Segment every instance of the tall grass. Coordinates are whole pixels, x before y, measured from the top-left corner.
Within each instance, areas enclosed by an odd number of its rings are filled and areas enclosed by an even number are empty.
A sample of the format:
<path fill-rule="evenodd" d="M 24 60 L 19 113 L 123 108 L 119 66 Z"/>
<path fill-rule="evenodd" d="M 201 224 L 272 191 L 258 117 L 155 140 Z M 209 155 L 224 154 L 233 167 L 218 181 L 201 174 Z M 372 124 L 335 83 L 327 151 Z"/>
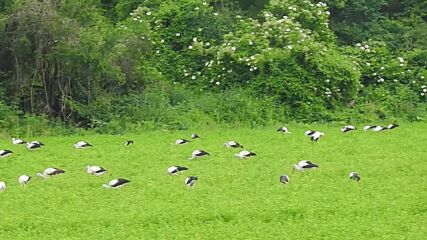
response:
<path fill-rule="evenodd" d="M 73 105 L 73 111 L 77 118 L 70 122 L 65 122 L 57 120 L 49 120 L 44 116 L 23 114 L 0 103 L 1 110 L 0 119 L 1 132 L 5 135 L 25 136 L 44 135 L 66 135 L 79 133 L 85 130 L 93 131 L 97 133 L 120 134 L 131 132 L 142 132 L 146 130 L 163 129 L 177 130 L 198 129 L 227 126 L 228 127 L 257 127 L 277 125 L 291 122 L 314 123 L 331 123 L 336 122 L 341 124 L 350 123 L 382 121 L 387 122 L 420 121 L 427 111 L 427 104 L 417 104 L 408 99 L 404 99 L 404 95 L 389 96 L 383 101 L 374 101 L 369 97 L 360 100 L 358 104 L 351 107 L 343 106 L 329 109 L 321 105 L 302 105 L 297 108 L 292 104 L 281 103 L 274 97 L 259 97 L 251 91 L 240 89 L 231 89 L 219 92 L 197 92 L 193 90 L 177 87 L 166 87 L 162 89 L 148 89 L 142 94 L 134 94 L 118 97 L 107 95 L 99 98 L 87 105 Z"/>

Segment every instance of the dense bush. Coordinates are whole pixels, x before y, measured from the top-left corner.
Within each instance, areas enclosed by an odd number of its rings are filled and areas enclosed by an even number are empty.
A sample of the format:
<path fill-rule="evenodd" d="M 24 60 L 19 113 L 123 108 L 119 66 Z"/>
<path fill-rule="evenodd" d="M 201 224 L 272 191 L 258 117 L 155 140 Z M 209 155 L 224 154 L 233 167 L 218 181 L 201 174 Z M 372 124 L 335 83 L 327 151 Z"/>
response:
<path fill-rule="evenodd" d="M 378 1 L 350 0 L 346 1 L 270 0 L 233 1 L 229 0 L 183 0 L 65 1 L 9 0 L 0 5 L 0 99 L 6 104 L 3 123 L 5 129 L 14 129 L 14 123 L 36 125 L 31 119 L 61 120 L 69 126 L 76 126 L 103 132 L 117 133 L 145 128 L 183 129 L 196 126 L 222 124 L 266 125 L 283 121 L 322 122 L 338 121 L 342 122 L 386 120 L 419 120 L 426 113 L 427 87 L 427 36 L 425 32 L 427 13 L 424 3 L 415 1 Z M 41 125 L 52 125 L 52 121 L 42 120 Z"/>

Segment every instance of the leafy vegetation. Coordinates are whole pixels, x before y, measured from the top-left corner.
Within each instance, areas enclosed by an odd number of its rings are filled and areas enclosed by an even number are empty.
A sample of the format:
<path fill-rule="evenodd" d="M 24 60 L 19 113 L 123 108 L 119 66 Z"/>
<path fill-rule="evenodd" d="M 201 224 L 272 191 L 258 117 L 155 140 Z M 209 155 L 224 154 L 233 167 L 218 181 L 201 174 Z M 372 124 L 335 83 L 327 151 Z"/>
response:
<path fill-rule="evenodd" d="M 264 125 L 272 122 L 293 121 L 309 122 L 393 120 L 420 120 L 426 114 L 427 88 L 427 34 L 427 7 L 423 1 L 369 0 L 329 0 L 324 2 L 304 0 L 258 0 L 242 1 L 220 0 L 178 0 L 70 1 L 6 0 L 0 6 L 0 99 L 3 105 L 12 111 L 9 118 L 30 116 L 50 119 L 42 121 L 63 122 L 68 127 L 94 128 L 100 132 L 120 132 L 131 129 L 161 127 L 184 129 L 190 126 L 221 123 L 252 125 Z M 14 131 L 7 123 L 0 123 L 3 129 Z"/>

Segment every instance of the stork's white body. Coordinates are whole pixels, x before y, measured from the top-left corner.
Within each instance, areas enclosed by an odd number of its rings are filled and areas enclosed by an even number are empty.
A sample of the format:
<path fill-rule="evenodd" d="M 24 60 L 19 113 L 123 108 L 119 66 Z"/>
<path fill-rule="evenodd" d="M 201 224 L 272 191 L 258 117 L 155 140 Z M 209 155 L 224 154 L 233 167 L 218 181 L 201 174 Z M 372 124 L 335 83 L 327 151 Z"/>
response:
<path fill-rule="evenodd" d="M 278 127 L 277 131 L 288 134 L 292 133 L 290 132 L 289 132 L 288 128 L 284 126 L 279 128 Z"/>
<path fill-rule="evenodd" d="M 188 159 L 190 160 L 196 158 L 198 158 L 207 156 L 211 155 L 209 153 L 203 150 L 195 150 L 192 152 L 192 156 Z"/>
<path fill-rule="evenodd" d="M 303 172 L 307 169 L 318 168 L 318 165 L 311 162 L 312 161 L 306 160 L 302 160 L 300 161 L 296 164 L 294 164 L 293 169 L 295 170 L 299 170 L 297 171 Z"/>
<path fill-rule="evenodd" d="M 193 187 L 196 183 L 198 179 L 198 178 L 194 176 L 189 176 L 191 177 L 187 177 L 184 182 L 188 187 Z"/>
<path fill-rule="evenodd" d="M 65 171 L 57 168 L 47 168 L 42 172 L 44 173 L 37 173 L 36 175 L 43 178 L 47 178 L 47 177 L 56 175 L 60 174 L 65 173 Z"/>
<path fill-rule="evenodd" d="M 9 156 L 14 153 L 10 150 L 0 150 L 0 158 Z"/>
<path fill-rule="evenodd" d="M 26 185 L 31 179 L 31 177 L 27 175 L 21 175 L 18 179 L 18 183 L 21 185 Z"/>
<path fill-rule="evenodd" d="M 103 187 L 106 188 L 120 188 L 124 186 L 131 181 L 128 180 L 119 178 L 120 179 L 114 179 L 108 182 L 110 183 L 106 184 L 103 184 Z"/>
<path fill-rule="evenodd" d="M 84 141 L 80 141 L 76 143 L 73 145 L 73 146 L 78 149 L 90 147 L 93 146 L 89 143 Z"/>
<path fill-rule="evenodd" d="M 181 171 L 188 170 L 188 168 L 187 167 L 177 166 L 172 166 L 167 169 L 167 173 L 170 175 L 178 175 Z"/>
<path fill-rule="evenodd" d="M 178 145 L 186 144 L 190 142 L 191 141 L 189 141 L 185 139 L 179 139 L 175 141 L 175 144 Z"/>
<path fill-rule="evenodd" d="M 235 141 L 229 141 L 223 144 L 225 145 L 223 146 L 231 148 L 236 148 L 243 147 L 241 144 Z"/>
<path fill-rule="evenodd" d="M 35 150 L 40 148 L 44 146 L 42 145 L 38 142 L 36 141 L 32 141 L 34 142 L 30 142 L 26 144 L 27 149 L 30 150 Z"/>
<path fill-rule="evenodd" d="M 372 129 L 372 130 L 376 132 L 385 130 L 388 128 L 381 126 L 377 126 Z"/>
<path fill-rule="evenodd" d="M 18 138 L 12 138 L 12 144 L 17 145 L 21 144 L 25 144 L 27 142 L 23 140 Z"/>
<path fill-rule="evenodd" d="M 351 125 L 348 125 L 344 126 L 342 129 L 341 127 L 341 132 L 345 133 L 348 132 L 353 131 L 357 129 L 355 126 Z"/>
<path fill-rule="evenodd" d="M 86 166 L 85 168 L 87 173 L 92 174 L 96 176 L 100 176 L 106 173 L 107 171 L 107 170 L 99 166 Z"/>
<path fill-rule="evenodd" d="M 252 156 L 256 156 L 256 154 L 252 152 L 245 150 L 242 151 L 237 154 L 235 154 L 235 157 L 243 159 L 241 158 L 247 158 Z"/>

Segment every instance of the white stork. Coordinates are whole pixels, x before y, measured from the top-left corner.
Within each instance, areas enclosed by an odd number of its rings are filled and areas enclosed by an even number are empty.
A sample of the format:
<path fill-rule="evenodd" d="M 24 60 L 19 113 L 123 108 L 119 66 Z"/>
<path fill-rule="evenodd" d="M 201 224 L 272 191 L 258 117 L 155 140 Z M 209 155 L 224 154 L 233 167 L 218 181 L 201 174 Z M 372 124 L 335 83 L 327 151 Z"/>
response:
<path fill-rule="evenodd" d="M 386 127 L 389 129 L 394 129 L 400 126 L 397 124 L 391 124 Z"/>
<path fill-rule="evenodd" d="M 179 166 L 172 166 L 167 169 L 167 173 L 170 175 L 177 175 L 182 171 L 188 170 L 188 168 L 187 167 Z"/>
<path fill-rule="evenodd" d="M 372 129 L 378 126 L 374 126 L 368 125 L 363 128 L 365 132 L 366 131 Z"/>
<path fill-rule="evenodd" d="M 18 179 L 18 183 L 22 186 L 26 185 L 32 178 L 31 176 L 25 175 L 21 175 Z"/>
<path fill-rule="evenodd" d="M 287 133 L 285 134 L 289 134 L 292 132 L 289 132 L 288 128 L 284 126 L 281 127 L 276 130 L 278 132 Z"/>
<path fill-rule="evenodd" d="M 9 156 L 10 155 L 14 152 L 10 150 L 0 150 L 0 158 Z"/>
<path fill-rule="evenodd" d="M 47 177 L 61 174 L 65 173 L 65 171 L 61 169 L 57 168 L 47 168 L 42 172 L 44 173 L 36 173 L 36 175 L 43 178 L 47 178 Z"/>
<path fill-rule="evenodd" d="M 115 179 L 111 180 L 108 184 L 103 184 L 103 187 L 106 188 L 119 188 L 124 186 L 128 183 L 130 182 L 130 181 L 126 179 L 118 178 L 119 179 Z"/>
<path fill-rule="evenodd" d="M 0 181 L 0 192 L 4 191 L 5 189 L 6 191 L 6 183 L 2 181 Z"/>
<path fill-rule="evenodd" d="M 318 168 L 318 165 L 311 162 L 312 161 L 306 160 L 302 160 L 295 164 L 293 166 L 293 173 L 296 170 L 303 172 L 307 169 Z"/>
<path fill-rule="evenodd" d="M 388 130 L 388 128 L 383 126 L 375 126 L 375 127 L 371 129 L 376 132 L 387 130 Z"/>
<path fill-rule="evenodd" d="M 192 135 L 191 133 L 191 138 L 194 139 L 200 138 L 200 136 L 198 134 L 194 133 Z"/>
<path fill-rule="evenodd" d="M 33 141 L 29 143 L 33 144 L 37 144 L 41 146 L 45 146 L 45 144 L 39 141 Z"/>
<path fill-rule="evenodd" d="M 190 142 L 189 140 L 185 139 L 179 139 L 175 141 L 175 144 L 178 145 L 186 144 Z"/>
<path fill-rule="evenodd" d="M 281 177 L 280 175 L 280 179 L 279 177 L 280 182 L 284 184 L 288 184 L 290 180 L 290 179 L 288 175 L 282 175 Z"/>
<path fill-rule="evenodd" d="M 348 125 L 344 126 L 342 129 L 341 127 L 341 132 L 344 133 L 345 133 L 356 130 L 358 129 L 354 126 L 352 125 Z"/>
<path fill-rule="evenodd" d="M 387 130 L 388 128 L 383 126 L 371 125 L 367 125 L 369 126 L 365 126 L 364 129 L 365 131 L 370 130 L 377 132 Z"/>
<path fill-rule="evenodd" d="M 349 174 L 349 178 L 352 180 L 357 181 L 357 182 L 361 180 L 361 179 L 360 175 L 356 172 L 352 172 Z"/>
<path fill-rule="evenodd" d="M 88 174 L 92 174 L 96 176 L 100 176 L 106 173 L 108 171 L 102 167 L 98 166 L 86 166 L 85 169 Z"/>
<path fill-rule="evenodd" d="M 320 139 L 321 136 L 324 136 L 324 133 L 319 131 L 309 130 L 307 130 L 304 134 L 309 137 L 310 137 L 311 141 L 316 142 Z"/>
<path fill-rule="evenodd" d="M 229 141 L 225 143 L 224 144 L 225 147 L 234 148 L 244 148 L 242 147 L 244 146 L 239 143 L 235 141 Z"/>
<path fill-rule="evenodd" d="M 130 146 L 134 144 L 134 141 L 133 140 L 129 140 L 125 142 L 125 146 Z"/>
<path fill-rule="evenodd" d="M 184 182 L 188 187 L 193 187 L 196 183 L 196 182 L 198 179 L 198 177 L 194 176 L 190 176 L 186 178 Z"/>
<path fill-rule="evenodd" d="M 80 141 L 78 142 L 73 145 L 73 146 L 78 149 L 90 147 L 94 146 L 89 143 L 85 141 Z"/>
<path fill-rule="evenodd" d="M 243 159 L 241 158 L 247 158 L 252 156 L 256 156 L 257 155 L 253 152 L 247 151 L 248 150 L 244 150 L 240 152 L 239 153 L 234 155 L 235 157 Z"/>
<path fill-rule="evenodd" d="M 30 150 L 35 150 L 43 147 L 45 145 L 42 145 L 36 142 L 30 142 L 26 144 L 27 149 Z"/>
<path fill-rule="evenodd" d="M 23 140 L 18 138 L 12 138 L 12 144 L 16 145 L 25 144 L 26 144 L 26 141 Z"/>
<path fill-rule="evenodd" d="M 207 152 L 203 150 L 196 150 L 192 152 L 192 156 L 188 159 L 190 160 L 196 158 L 198 158 L 206 156 L 210 156 L 211 155 Z"/>

